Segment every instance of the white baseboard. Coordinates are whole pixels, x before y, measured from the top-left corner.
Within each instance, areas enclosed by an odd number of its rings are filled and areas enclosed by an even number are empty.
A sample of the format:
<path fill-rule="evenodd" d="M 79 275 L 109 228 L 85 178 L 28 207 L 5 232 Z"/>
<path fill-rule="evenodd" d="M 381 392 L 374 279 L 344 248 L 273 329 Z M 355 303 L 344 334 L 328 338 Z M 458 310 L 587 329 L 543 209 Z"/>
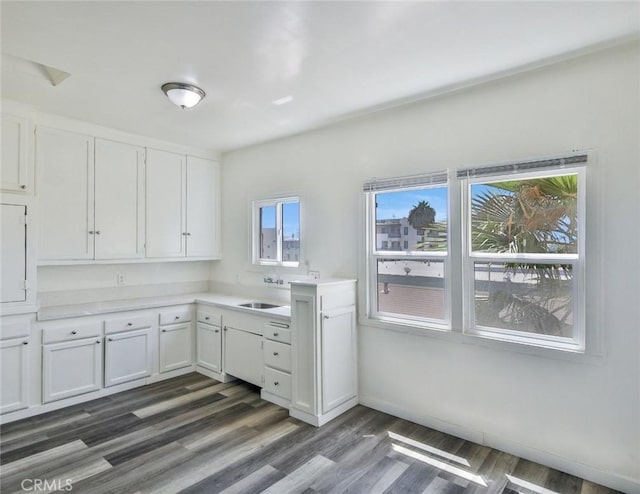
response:
<path fill-rule="evenodd" d="M 522 444 L 503 437 L 467 428 L 458 424 L 454 424 L 429 416 L 408 411 L 394 404 L 373 397 L 360 396 L 360 404 L 439 431 L 520 457 L 622 492 L 629 493 L 640 493 L 640 480 L 631 478 L 604 470 Z"/>
<path fill-rule="evenodd" d="M 81 403 L 90 401 L 124 391 L 149 384 L 148 377 L 125 383 L 72 397 L 48 403 L 33 405 L 28 408 L 8 413 L 0 416 L 0 424 L 6 424 L 18 420 L 57 410 Z"/>
<path fill-rule="evenodd" d="M 236 380 L 236 378 L 227 374 L 223 373 L 215 372 L 200 366 L 196 364 L 195 372 L 206 376 L 224 383 Z"/>

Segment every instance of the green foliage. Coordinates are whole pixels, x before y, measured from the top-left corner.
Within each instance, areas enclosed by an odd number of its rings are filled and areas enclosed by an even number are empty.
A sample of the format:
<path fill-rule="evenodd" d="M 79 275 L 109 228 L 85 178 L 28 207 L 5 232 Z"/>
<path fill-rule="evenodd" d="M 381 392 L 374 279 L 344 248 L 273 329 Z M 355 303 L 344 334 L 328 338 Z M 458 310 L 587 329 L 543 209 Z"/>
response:
<path fill-rule="evenodd" d="M 577 207 L 578 179 L 577 175 L 497 182 L 486 184 L 489 188 L 471 198 L 471 238 L 473 251 L 491 253 L 508 253 L 551 254 L 576 253 L 578 236 Z M 520 290 L 511 291 L 510 283 L 494 283 L 486 297 L 476 297 L 476 315 L 479 324 L 492 327 L 529 331 L 544 334 L 562 336 L 569 331 L 571 325 L 566 322 L 571 318 L 572 300 L 570 282 L 573 276 L 572 264 L 557 264 L 514 262 L 504 263 L 504 271 L 515 277 L 529 279 L 529 283 L 518 283 Z"/>

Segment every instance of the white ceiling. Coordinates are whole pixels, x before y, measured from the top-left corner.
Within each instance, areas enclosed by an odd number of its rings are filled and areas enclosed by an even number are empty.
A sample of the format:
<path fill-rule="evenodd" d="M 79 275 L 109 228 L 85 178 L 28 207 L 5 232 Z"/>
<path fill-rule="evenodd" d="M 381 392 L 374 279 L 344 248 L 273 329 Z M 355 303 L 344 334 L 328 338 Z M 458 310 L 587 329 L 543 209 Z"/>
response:
<path fill-rule="evenodd" d="M 640 3 L 634 2 L 480 2 L 339 2 L 85 1 L 1 1 L 2 96 L 31 104 L 43 111 L 58 114 L 182 144 L 224 151 L 310 129 L 348 116 L 418 98 L 440 90 L 556 58 L 577 50 L 639 35 L 640 29 Z M 159 87 L 167 81 L 191 82 L 203 88 L 208 96 L 193 110 L 181 110 L 168 102 Z M 72 74 L 55 87 L 41 72 L 29 69 L 26 60 Z M 294 100 L 278 107 L 271 101 L 291 95 Z"/>

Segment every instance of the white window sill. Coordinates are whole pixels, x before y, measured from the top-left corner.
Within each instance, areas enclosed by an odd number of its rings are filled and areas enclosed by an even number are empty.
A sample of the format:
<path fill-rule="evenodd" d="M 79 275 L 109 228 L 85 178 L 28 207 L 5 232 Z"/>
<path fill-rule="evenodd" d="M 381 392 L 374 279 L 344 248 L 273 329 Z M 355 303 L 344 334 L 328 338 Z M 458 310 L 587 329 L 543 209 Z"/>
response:
<path fill-rule="evenodd" d="M 593 351 L 579 351 L 567 348 L 559 348 L 542 346 L 533 342 L 523 341 L 513 341 L 480 335 L 465 333 L 444 328 L 437 325 L 416 325 L 409 323 L 401 323 L 371 318 L 366 315 L 359 315 L 359 326 L 392 331 L 408 335 L 431 338 L 454 343 L 472 345 L 511 353 L 515 353 L 585 364 L 594 364 L 601 363 L 605 355 L 601 352 Z"/>

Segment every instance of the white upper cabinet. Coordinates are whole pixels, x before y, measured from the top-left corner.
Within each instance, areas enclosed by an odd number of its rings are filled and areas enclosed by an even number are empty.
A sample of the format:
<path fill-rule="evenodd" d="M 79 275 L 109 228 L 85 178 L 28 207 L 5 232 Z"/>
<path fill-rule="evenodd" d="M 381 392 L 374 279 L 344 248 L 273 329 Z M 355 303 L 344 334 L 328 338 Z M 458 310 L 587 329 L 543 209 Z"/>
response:
<path fill-rule="evenodd" d="M 219 253 L 218 243 L 219 207 L 219 167 L 217 163 L 209 160 L 188 156 L 187 164 L 186 229 L 187 245 L 186 252 L 188 257 L 217 257 Z"/>
<path fill-rule="evenodd" d="M 188 257 L 193 258 L 213 258 L 219 256 L 219 165 L 214 161 L 152 149 L 147 149 L 146 192 L 146 227 L 147 257 L 154 258 Z"/>
<path fill-rule="evenodd" d="M 186 156 L 173 153 L 149 148 L 147 151 L 146 228 L 147 257 L 155 258 L 176 257 L 184 257 L 186 242 L 185 220 L 186 178 Z"/>
<path fill-rule="evenodd" d="M 38 180 L 39 237 L 38 244 L 39 260 L 84 260 L 93 258 L 94 224 L 93 210 L 94 196 L 94 137 L 54 129 L 39 127 L 36 134 L 36 164 Z"/>
<path fill-rule="evenodd" d="M 0 303 L 17 302 L 22 302 L 26 300 L 26 288 L 25 284 L 27 279 L 26 268 L 26 205 L 0 204 L 1 213 L 0 234 L 1 257 L 0 268 L 1 277 L 0 290 Z"/>
<path fill-rule="evenodd" d="M 128 259 L 144 257 L 144 163 L 145 151 L 142 147 L 96 138 L 95 143 L 95 259 Z"/>
<path fill-rule="evenodd" d="M 2 114 L 2 120 L 1 124 L 2 132 L 1 136 L 2 140 L 1 165 L 1 188 L 6 191 L 19 192 L 31 192 L 31 175 L 29 172 L 29 155 L 28 151 L 29 135 L 30 128 L 27 119 L 22 117 L 6 114 Z"/>
<path fill-rule="evenodd" d="M 144 148 L 127 144 L 74 133 L 46 128 L 37 128 L 36 155 L 38 175 L 39 230 L 39 260 L 44 261 L 131 259 L 144 257 Z"/>

